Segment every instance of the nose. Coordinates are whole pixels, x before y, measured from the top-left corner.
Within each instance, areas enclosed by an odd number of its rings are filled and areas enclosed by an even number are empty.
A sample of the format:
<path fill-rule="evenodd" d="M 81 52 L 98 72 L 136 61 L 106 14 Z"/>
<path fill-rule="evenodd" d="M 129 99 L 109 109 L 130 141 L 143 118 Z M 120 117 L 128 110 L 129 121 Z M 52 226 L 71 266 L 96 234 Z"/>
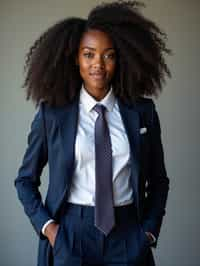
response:
<path fill-rule="evenodd" d="M 99 55 L 98 57 L 97 55 L 93 63 L 93 67 L 96 69 L 104 69 L 105 67 L 105 63 L 102 56 Z"/>

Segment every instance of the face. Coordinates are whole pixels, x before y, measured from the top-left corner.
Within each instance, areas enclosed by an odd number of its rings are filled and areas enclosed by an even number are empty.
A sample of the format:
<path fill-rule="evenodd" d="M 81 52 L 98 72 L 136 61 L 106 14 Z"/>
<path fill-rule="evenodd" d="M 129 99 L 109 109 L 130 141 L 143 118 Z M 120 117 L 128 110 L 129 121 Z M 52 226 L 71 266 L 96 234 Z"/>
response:
<path fill-rule="evenodd" d="M 79 71 L 84 83 L 84 85 L 89 94 L 98 100 L 102 99 L 105 96 L 109 89 L 109 84 L 114 74 L 116 61 L 116 55 L 112 41 L 109 36 L 105 33 L 101 31 L 97 30 L 91 30 L 83 34 L 80 44 L 77 59 L 77 63 L 79 66 Z"/>

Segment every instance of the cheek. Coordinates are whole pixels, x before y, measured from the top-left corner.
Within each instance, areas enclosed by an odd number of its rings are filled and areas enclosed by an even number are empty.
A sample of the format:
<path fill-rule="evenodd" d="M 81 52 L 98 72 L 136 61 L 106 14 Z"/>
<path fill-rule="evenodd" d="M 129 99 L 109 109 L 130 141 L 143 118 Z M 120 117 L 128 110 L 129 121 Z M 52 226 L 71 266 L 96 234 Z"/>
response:
<path fill-rule="evenodd" d="M 117 64 L 114 63 L 110 64 L 107 68 L 107 72 L 108 72 L 110 77 L 112 77 L 114 75 L 116 67 L 116 65 Z"/>
<path fill-rule="evenodd" d="M 88 69 L 89 67 L 87 63 L 83 62 L 82 61 L 79 65 L 79 70 L 80 74 L 82 77 L 87 75 L 88 73 Z"/>

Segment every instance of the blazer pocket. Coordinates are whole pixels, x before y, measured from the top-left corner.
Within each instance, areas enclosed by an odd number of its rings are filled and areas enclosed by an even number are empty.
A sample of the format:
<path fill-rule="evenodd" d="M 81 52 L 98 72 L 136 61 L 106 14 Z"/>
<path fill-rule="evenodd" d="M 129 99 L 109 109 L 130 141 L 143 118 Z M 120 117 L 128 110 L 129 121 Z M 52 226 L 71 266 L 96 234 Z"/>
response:
<path fill-rule="evenodd" d="M 141 158 L 141 162 L 146 164 L 148 159 L 150 148 L 150 143 L 149 132 L 147 128 L 147 131 L 145 133 L 141 134 L 140 135 L 140 147 L 141 155 L 140 153 Z"/>
<path fill-rule="evenodd" d="M 142 127 L 144 128 L 140 128 L 140 137 L 141 145 L 146 144 L 148 144 L 149 138 L 149 132 L 147 127 Z"/>

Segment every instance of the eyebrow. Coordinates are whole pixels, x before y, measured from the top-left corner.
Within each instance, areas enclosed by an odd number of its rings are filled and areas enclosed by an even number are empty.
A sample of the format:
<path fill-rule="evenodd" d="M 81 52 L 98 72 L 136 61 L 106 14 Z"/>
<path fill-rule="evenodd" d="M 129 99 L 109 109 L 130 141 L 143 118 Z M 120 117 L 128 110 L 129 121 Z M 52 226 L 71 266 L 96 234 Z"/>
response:
<path fill-rule="evenodd" d="M 83 46 L 81 50 L 85 49 L 89 49 L 95 51 L 97 49 L 87 46 L 84 47 Z M 104 49 L 104 51 L 111 50 L 116 50 L 112 47 L 111 47 Z"/>

